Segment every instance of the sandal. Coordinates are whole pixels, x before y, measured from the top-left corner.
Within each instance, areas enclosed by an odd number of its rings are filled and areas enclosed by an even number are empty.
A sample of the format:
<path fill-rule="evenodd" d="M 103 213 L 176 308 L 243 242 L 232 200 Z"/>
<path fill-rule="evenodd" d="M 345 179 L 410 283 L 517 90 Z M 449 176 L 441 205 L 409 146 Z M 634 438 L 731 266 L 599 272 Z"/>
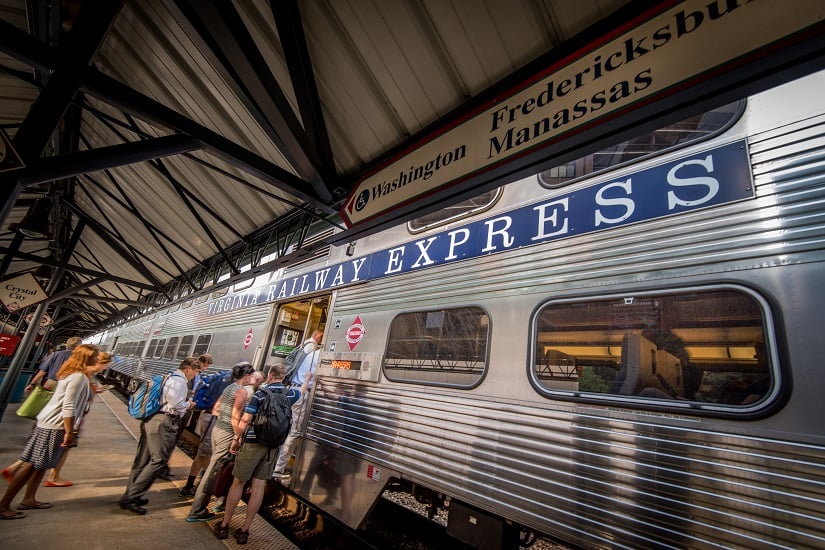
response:
<path fill-rule="evenodd" d="M 48 509 L 52 507 L 52 503 L 44 502 L 38 502 L 32 505 L 28 505 L 21 502 L 18 505 L 18 509 L 25 510 L 44 509 Z"/>
<path fill-rule="evenodd" d="M 220 525 L 216 530 L 215 534 L 218 539 L 227 539 L 229 535 L 229 528 L 228 524 L 227 526 Z"/>
<path fill-rule="evenodd" d="M 234 531 L 234 536 L 238 544 L 247 544 L 249 536 L 249 531 L 244 531 L 240 528 L 237 528 L 235 532 Z"/>
<path fill-rule="evenodd" d="M 68 487 L 73 486 L 73 482 L 69 481 L 65 481 L 61 482 L 57 481 L 53 481 L 47 480 L 44 484 L 45 487 Z"/>

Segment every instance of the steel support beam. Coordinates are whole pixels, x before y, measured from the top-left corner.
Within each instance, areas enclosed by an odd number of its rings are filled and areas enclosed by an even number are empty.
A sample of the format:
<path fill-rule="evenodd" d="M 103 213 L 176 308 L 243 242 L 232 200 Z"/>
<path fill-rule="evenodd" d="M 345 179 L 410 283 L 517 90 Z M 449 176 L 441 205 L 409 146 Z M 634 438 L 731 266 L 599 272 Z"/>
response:
<path fill-rule="evenodd" d="M 132 164 L 188 152 L 202 148 L 203 144 L 195 138 L 183 135 L 171 135 L 153 139 L 98 148 L 56 157 L 43 158 L 33 166 L 18 171 L 16 175 L 24 185 L 43 183 L 106 169 Z"/>
<path fill-rule="evenodd" d="M 332 169 L 334 165 L 333 155 L 323 115 L 319 94 L 314 76 L 314 72 L 306 41 L 300 11 L 296 0 L 282 0 L 276 4 L 270 3 L 271 10 L 274 18 L 290 76 L 293 89 L 299 108 L 303 124 L 325 169 Z M 334 173 L 325 176 L 328 186 L 335 182 Z"/>
<path fill-rule="evenodd" d="M 34 262 L 44 265 L 77 273 L 82 275 L 105 278 L 110 281 L 132 287 L 154 292 L 160 292 L 159 287 L 147 283 L 121 277 L 107 273 L 73 265 L 67 265 L 57 261 L 32 254 L 19 251 L 13 254 L 15 258 Z M 11 249 L 4 247 L 0 247 L 0 254 L 11 254 Z"/>
<path fill-rule="evenodd" d="M 142 308 L 147 307 L 158 307 L 161 305 L 157 303 L 143 302 L 124 299 L 119 299 L 110 297 L 87 294 L 74 293 L 66 296 L 68 298 L 86 301 L 91 301 L 129 305 Z"/>
<path fill-rule="evenodd" d="M 87 0 L 72 29 L 68 34 L 65 47 L 61 49 L 54 63 L 56 69 L 32 106 L 23 123 L 14 136 L 13 145 L 25 165 L 32 166 L 36 163 L 58 126 L 66 110 L 79 89 L 82 78 L 121 7 L 123 0 Z M 0 225 L 5 222 L 24 185 L 13 173 L 0 180 L 0 200 L 4 201 L 0 214 Z M 16 28 L 15 35 L 24 34 L 27 38 L 24 47 L 37 40 L 11 25 L 4 23 L 0 29 L 0 40 L 14 38 L 3 36 L 5 27 Z M 35 50 L 42 51 L 39 46 Z"/>
<path fill-rule="evenodd" d="M 203 2 L 192 0 L 167 0 L 171 12 L 203 54 L 207 57 L 274 143 L 302 178 L 309 182 L 320 199 L 326 202 L 332 201 L 332 195 L 325 182 L 335 181 L 334 166 L 324 163 L 304 129 L 238 12 L 230 0 L 215 0 L 211 2 Z"/>
<path fill-rule="evenodd" d="M 83 75 L 81 87 L 87 94 L 155 125 L 169 128 L 196 138 L 202 142 L 206 151 L 229 164 L 286 193 L 299 198 L 310 206 L 328 214 L 333 214 L 338 211 L 326 201 L 320 199 L 308 183 L 290 172 L 259 156 L 128 86 L 92 68 Z M 10 23 L 0 20 L 0 51 L 39 69 L 50 70 L 57 68 L 58 51 L 36 40 Z M 4 184 L 0 181 L 0 194 Z"/>

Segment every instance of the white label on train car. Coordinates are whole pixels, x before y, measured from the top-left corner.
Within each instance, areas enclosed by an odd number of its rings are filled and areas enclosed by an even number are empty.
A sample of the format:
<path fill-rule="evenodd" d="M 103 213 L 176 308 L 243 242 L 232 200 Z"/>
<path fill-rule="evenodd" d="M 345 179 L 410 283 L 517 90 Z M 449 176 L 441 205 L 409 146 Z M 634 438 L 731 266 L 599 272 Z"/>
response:
<path fill-rule="evenodd" d="M 559 193 L 517 208 L 337 264 L 278 280 L 246 292 L 229 295 L 210 304 L 207 314 L 212 315 L 317 292 L 330 290 L 383 277 L 392 276 L 473 258 L 605 230 L 753 198 L 754 194 L 747 144 L 742 140 L 623 175 L 619 179 L 595 184 L 566 193 Z"/>

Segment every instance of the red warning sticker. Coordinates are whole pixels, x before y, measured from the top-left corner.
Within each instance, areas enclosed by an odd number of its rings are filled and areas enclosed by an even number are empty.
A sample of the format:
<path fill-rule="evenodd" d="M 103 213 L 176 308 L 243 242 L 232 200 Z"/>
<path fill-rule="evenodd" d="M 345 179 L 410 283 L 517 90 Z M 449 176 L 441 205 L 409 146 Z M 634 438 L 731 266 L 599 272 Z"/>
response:
<path fill-rule="evenodd" d="M 363 338 L 365 334 L 365 328 L 359 316 L 357 316 L 354 322 L 349 327 L 346 332 L 346 339 L 351 352 Z"/>

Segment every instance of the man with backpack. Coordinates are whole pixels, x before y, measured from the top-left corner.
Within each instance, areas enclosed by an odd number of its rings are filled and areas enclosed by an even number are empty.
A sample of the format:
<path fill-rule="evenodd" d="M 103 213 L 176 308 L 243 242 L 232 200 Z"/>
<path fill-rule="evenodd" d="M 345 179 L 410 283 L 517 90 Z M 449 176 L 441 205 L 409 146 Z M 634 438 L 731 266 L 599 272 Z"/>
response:
<path fill-rule="evenodd" d="M 307 383 L 307 391 L 311 390 L 311 379 L 317 367 L 320 351 L 320 346 L 324 334 L 322 330 L 317 329 L 312 332 L 312 337 L 303 343 L 303 351 L 305 356 L 299 366 L 294 369 L 294 374 L 284 382 L 291 387 L 300 387 Z M 292 429 L 284 443 L 280 448 L 280 453 L 273 472 L 273 477 L 277 479 L 285 477 L 285 471 L 293 452 L 299 433 L 301 412 L 306 399 L 303 391 L 297 402 L 292 405 Z"/>
<path fill-rule="evenodd" d="M 293 405 L 298 402 L 309 381 L 308 376 L 301 388 L 292 387 L 287 390 L 281 382 L 287 369 L 281 364 L 265 367 L 267 374 L 266 382 L 254 394 L 244 409 L 244 413 L 235 431 L 229 452 L 237 455 L 233 472 L 233 481 L 226 499 L 225 515 L 216 531 L 217 539 L 228 539 L 229 524 L 235 509 L 243 493 L 244 485 L 251 480 L 251 492 L 248 502 L 244 524 L 233 533 L 239 545 L 247 543 L 251 524 L 260 507 L 266 484 L 270 477 L 273 466 L 278 456 L 278 449 L 290 431 Z"/>
<path fill-rule="evenodd" d="M 153 483 L 166 465 L 174 448 L 181 422 L 188 411 L 194 407 L 194 402 L 188 399 L 188 383 L 194 376 L 199 366 L 196 358 L 188 357 L 181 362 L 179 368 L 168 376 L 163 384 L 160 410 L 142 419 L 140 430 L 141 434 L 131 472 L 124 495 L 119 499 L 119 507 L 143 516 L 148 511 L 143 507 L 149 501 L 144 497 Z"/>

